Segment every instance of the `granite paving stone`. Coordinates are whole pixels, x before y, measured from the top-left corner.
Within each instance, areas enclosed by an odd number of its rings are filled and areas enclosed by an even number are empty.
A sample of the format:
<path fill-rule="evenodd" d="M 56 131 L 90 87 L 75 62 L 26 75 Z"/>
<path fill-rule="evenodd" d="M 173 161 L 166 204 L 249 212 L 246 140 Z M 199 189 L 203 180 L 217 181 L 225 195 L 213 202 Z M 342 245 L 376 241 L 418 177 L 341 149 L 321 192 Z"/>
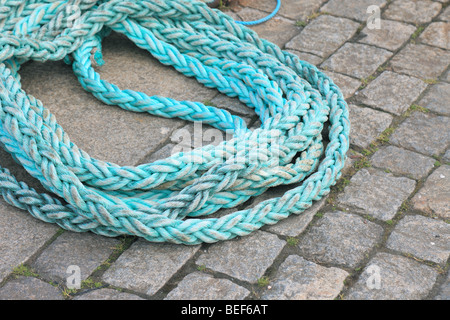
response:
<path fill-rule="evenodd" d="M 200 246 L 183 246 L 166 243 L 151 243 L 142 239 L 139 239 L 119 257 L 103 275 L 102 280 L 112 285 L 149 295 L 155 294 L 198 250 Z"/>
<path fill-rule="evenodd" d="M 276 235 L 261 231 L 257 231 L 249 235 L 233 241 L 227 241 L 214 244 L 208 248 L 207 253 L 202 253 L 196 261 L 196 265 L 202 265 L 215 271 L 223 273 L 238 279 L 252 283 L 256 283 L 258 279 L 262 277 L 267 269 L 273 262 L 280 252 L 286 243 L 284 240 L 280 240 Z M 250 260 L 246 257 L 253 257 Z"/>
<path fill-rule="evenodd" d="M 426 177 L 433 168 L 436 160 L 432 158 L 407 150 L 393 146 L 386 146 L 375 152 L 375 153 L 371 158 L 371 162 L 373 166 L 383 169 L 386 169 L 394 173 L 415 179 L 417 180 Z"/>
<path fill-rule="evenodd" d="M 381 133 L 389 127 L 393 120 L 393 116 L 384 112 L 374 110 L 370 108 L 361 107 L 350 103 L 349 108 L 351 128 L 350 135 L 350 143 L 359 147 L 364 148 L 368 147 Z"/>
<path fill-rule="evenodd" d="M 448 150 L 447 150 L 443 157 L 442 156 L 442 160 L 444 161 L 444 163 L 450 164 L 450 149 Z"/>
<path fill-rule="evenodd" d="M 376 254 L 374 258 L 367 264 L 357 282 L 350 289 L 345 299 L 352 300 L 417 300 L 424 299 L 430 292 L 437 278 L 438 274 L 434 268 L 411 259 L 404 257 L 381 252 Z"/>
<path fill-rule="evenodd" d="M 417 258 L 441 264 L 445 264 L 450 255 L 450 224 L 443 221 L 426 217 L 416 215 L 414 216 L 407 216 L 400 220 L 391 234 L 387 242 L 387 247 L 400 252 L 411 254 Z"/>
<path fill-rule="evenodd" d="M 339 205 L 361 214 L 367 214 L 375 218 L 385 221 L 392 219 L 402 204 L 414 190 L 416 183 L 415 181 L 404 177 L 396 177 L 389 173 L 371 168 L 359 170 L 350 180 L 349 185 L 345 188 L 343 193 L 339 195 L 337 199 Z"/>
<path fill-rule="evenodd" d="M 281 16 L 296 20 L 304 20 L 313 13 L 317 11 L 325 0 L 285 0 L 281 2 L 281 6 L 278 13 Z M 239 4 L 243 6 L 258 9 L 267 12 L 272 12 L 275 8 L 276 2 L 269 0 L 239 0 Z"/>
<path fill-rule="evenodd" d="M 434 299 L 437 300 L 450 300 L 450 273 L 448 273 L 445 281 L 441 286 L 438 293 Z"/>
<path fill-rule="evenodd" d="M 429 25 L 420 35 L 419 40 L 423 43 L 430 45 L 439 47 L 445 49 L 450 49 L 450 22 L 434 22 Z"/>
<path fill-rule="evenodd" d="M 125 292 L 121 292 L 114 289 L 106 288 L 102 288 L 78 295 L 73 298 L 73 300 L 144 300 L 144 299 L 136 295 Z"/>
<path fill-rule="evenodd" d="M 370 14 L 371 13 L 367 13 L 369 7 L 374 5 L 379 7 L 381 10 L 386 4 L 387 0 L 361 0 L 357 1 L 349 0 L 330 0 L 321 8 L 320 12 L 328 12 L 334 15 L 342 16 L 364 22 L 369 18 Z"/>
<path fill-rule="evenodd" d="M 446 22 L 450 21 L 450 7 L 447 7 L 439 17 L 439 20 L 448 21 Z"/>
<path fill-rule="evenodd" d="M 404 22 L 407 22 L 415 24 L 422 24 L 430 22 L 436 15 L 438 15 L 442 7 L 440 3 L 427 0 L 394 0 L 388 7 L 385 11 L 383 16 L 388 19 L 397 20 Z"/>
<path fill-rule="evenodd" d="M 413 112 L 394 132 L 390 137 L 390 143 L 421 153 L 432 156 L 443 153 L 448 147 L 450 143 L 450 129 L 448 117 L 432 115 L 432 114 L 420 112 Z"/>
<path fill-rule="evenodd" d="M 324 58 L 328 56 L 341 46 L 344 42 L 350 39 L 355 33 L 359 26 L 359 24 L 351 20 L 327 15 L 321 15 L 308 24 L 302 31 L 301 33 L 286 44 L 286 48 L 289 49 L 311 53 Z"/>
<path fill-rule="evenodd" d="M 78 233 L 66 231 L 53 241 L 38 257 L 31 266 L 39 275 L 48 280 L 56 280 L 61 283 L 65 284 L 67 277 L 72 274 L 67 272 L 69 266 L 79 266 L 81 279 L 84 280 L 111 255 L 114 249 L 120 242 L 118 239 L 105 237 L 89 233 Z"/>
<path fill-rule="evenodd" d="M 0 204 L 0 282 L 4 280 L 13 270 L 16 267 L 26 262 L 34 255 L 49 241 L 55 236 L 59 228 L 55 225 L 43 222 L 33 217 L 28 213 L 15 208 L 6 204 L 2 197 Z"/>
<path fill-rule="evenodd" d="M 330 77 L 335 84 L 340 88 L 345 99 L 347 99 L 351 97 L 358 90 L 362 83 L 358 80 L 342 74 L 330 71 L 324 71 L 325 74 Z"/>
<path fill-rule="evenodd" d="M 417 78 L 408 76 L 389 71 L 385 71 L 374 80 L 365 88 L 359 92 L 357 97 L 358 101 L 365 104 L 394 114 L 399 115 L 406 111 L 425 89 L 428 84 Z"/>
<path fill-rule="evenodd" d="M 393 70 L 399 73 L 403 73 L 423 79 L 437 79 L 450 63 L 450 52 L 442 49 L 421 44 L 409 44 L 391 59 L 390 64 L 392 66 Z"/>
<path fill-rule="evenodd" d="M 354 268 L 363 260 L 365 256 L 381 239 L 384 230 L 378 225 L 354 214 L 336 211 L 327 213 L 310 229 L 300 241 L 299 246 L 302 255 L 307 259 L 323 263 L 330 263 Z"/>
<path fill-rule="evenodd" d="M 383 19 L 380 23 L 380 28 L 370 28 L 366 26 L 360 33 L 358 42 L 376 46 L 392 51 L 394 51 L 401 47 L 410 37 L 416 29 L 415 27 L 409 24 Z"/>
<path fill-rule="evenodd" d="M 13 279 L 7 282 L 4 286 L 0 288 L 0 300 L 65 300 L 60 290 L 56 287 L 50 284 L 36 278 L 32 277 L 18 277 L 20 278 Z"/>
<path fill-rule="evenodd" d="M 442 77 L 442 80 L 445 81 L 450 82 L 450 70 L 446 70 L 448 71 L 446 72 L 445 73 Z"/>
<path fill-rule="evenodd" d="M 430 87 L 424 96 L 418 103 L 419 105 L 428 109 L 435 112 L 449 116 L 450 116 L 450 84 L 442 82 L 430 86 Z"/>
<path fill-rule="evenodd" d="M 250 28 L 256 32 L 260 37 L 265 39 L 283 48 L 286 43 L 295 36 L 299 34 L 301 30 L 301 28 L 295 25 L 295 21 L 290 20 L 280 16 L 276 16 L 265 23 L 252 26 Z M 252 21 L 260 19 L 266 17 L 267 13 L 254 9 L 247 7 L 238 12 L 239 17 L 244 21 Z"/>
<path fill-rule="evenodd" d="M 308 261 L 301 257 L 296 255 L 289 255 L 279 268 L 275 278 L 270 283 L 271 288 L 265 291 L 261 298 L 267 300 L 331 300 L 337 297 L 344 286 L 344 281 L 348 274 L 347 272 L 341 269 L 333 267 L 327 268 L 310 261 Z"/>
<path fill-rule="evenodd" d="M 179 283 L 177 287 L 170 292 L 164 300 L 242 300 L 250 294 L 249 290 L 232 282 L 232 281 L 225 279 L 218 279 L 208 274 L 197 272 L 189 274 Z"/>
<path fill-rule="evenodd" d="M 391 57 L 392 53 L 387 50 L 364 44 L 356 43 L 349 43 L 347 42 L 335 53 L 324 62 L 321 66 L 322 69 L 327 68 L 331 70 L 361 79 L 366 78 L 375 72 L 380 65 L 384 63 L 387 59 Z"/>
<path fill-rule="evenodd" d="M 423 186 L 415 195 L 412 199 L 414 209 L 420 210 L 428 214 L 438 216 L 446 219 L 450 217 L 450 203 L 449 199 L 450 191 L 450 165 L 443 165 L 437 169 L 428 177 Z"/>
<path fill-rule="evenodd" d="M 305 61 L 311 64 L 316 66 L 320 64 L 323 60 L 324 59 L 316 55 L 305 52 L 289 49 L 285 50 L 296 55 L 301 59 L 299 60 Z"/>

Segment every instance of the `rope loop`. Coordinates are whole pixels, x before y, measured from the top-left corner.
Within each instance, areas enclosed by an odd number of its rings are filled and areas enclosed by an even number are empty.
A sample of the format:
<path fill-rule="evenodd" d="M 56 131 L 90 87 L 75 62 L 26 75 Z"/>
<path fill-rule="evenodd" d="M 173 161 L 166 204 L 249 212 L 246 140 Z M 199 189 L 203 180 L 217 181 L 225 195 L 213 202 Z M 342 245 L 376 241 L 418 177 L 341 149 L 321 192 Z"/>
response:
<path fill-rule="evenodd" d="M 273 224 L 293 214 L 300 214 L 318 200 L 325 196 L 340 177 L 349 145 L 349 125 L 347 105 L 340 90 L 329 77 L 312 65 L 281 49 L 223 13 L 198 0 L 145 0 L 141 1 L 95 0 L 24 1 L 6 0 L 0 4 L 0 145 L 35 178 L 39 180 L 49 193 L 39 193 L 14 177 L 8 169 L 0 167 L 0 190 L 4 199 L 10 204 L 27 211 L 34 217 L 76 232 L 90 231 L 104 236 L 135 235 L 153 242 L 169 242 L 191 245 L 205 242 L 210 243 L 247 235 L 265 225 Z M 70 64 L 82 87 L 104 103 L 131 111 L 148 113 L 156 116 L 202 122 L 224 131 L 232 133 L 232 137 L 216 146 L 210 145 L 187 152 L 177 153 L 165 159 L 137 166 L 122 166 L 93 158 L 75 144 L 40 100 L 26 93 L 21 87 L 19 69 L 25 61 L 63 61 Z M 262 123 L 261 127 L 253 130 L 248 129 L 243 119 L 224 110 L 198 102 L 182 101 L 121 88 L 102 79 L 94 69 L 104 63 L 101 42 L 112 32 L 121 33 L 162 63 L 197 81 L 230 97 L 235 97 L 255 111 Z M 233 208 L 275 186 L 297 184 L 281 197 L 266 200 L 253 207 L 217 217 L 212 214 L 223 208 Z M 323 137 L 324 126 L 328 126 L 328 137 Z"/>

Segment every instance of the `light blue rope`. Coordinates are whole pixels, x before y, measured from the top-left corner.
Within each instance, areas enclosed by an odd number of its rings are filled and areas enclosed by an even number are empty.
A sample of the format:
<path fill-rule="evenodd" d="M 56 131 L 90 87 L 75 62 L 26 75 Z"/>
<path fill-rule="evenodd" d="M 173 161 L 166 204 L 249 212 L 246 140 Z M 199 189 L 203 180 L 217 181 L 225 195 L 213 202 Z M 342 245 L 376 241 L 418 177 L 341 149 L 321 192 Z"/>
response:
<path fill-rule="evenodd" d="M 296 56 L 257 36 L 255 32 L 234 22 L 228 15 L 209 9 L 203 2 L 176 0 L 161 0 L 126 2 L 115 0 L 104 1 L 84 0 L 76 2 L 81 13 L 76 25 L 70 26 L 67 20 L 71 1 L 29 1 L 25 3 L 12 0 L 0 4 L 0 23 L 3 27 L 0 44 L 0 145 L 53 195 L 38 193 L 24 183 L 16 180 L 6 168 L 0 168 L 0 191 L 7 202 L 46 222 L 55 223 L 66 229 L 79 232 L 90 231 L 107 236 L 127 234 L 139 236 L 149 241 L 191 244 L 220 241 L 246 235 L 268 224 L 273 224 L 293 214 L 299 214 L 328 193 L 341 174 L 348 148 L 349 127 L 347 106 L 339 89 L 324 73 Z M 93 158 L 74 144 L 42 102 L 22 90 L 19 73 L 20 65 L 29 60 L 45 61 L 63 59 L 71 65 L 82 86 L 102 102 L 136 112 L 146 112 L 158 116 L 205 122 L 219 129 L 233 131 L 233 138 L 216 146 L 208 146 L 136 167 L 120 166 Z M 249 130 L 242 119 L 223 110 L 196 102 L 176 100 L 120 88 L 101 79 L 91 64 L 91 55 L 98 63 L 102 64 L 101 41 L 111 30 L 125 35 L 139 47 L 148 51 L 162 63 L 171 66 L 188 77 L 194 77 L 201 83 L 231 97 L 237 97 L 258 114 L 262 123 L 261 129 Z M 222 208 L 232 208 L 274 186 L 299 182 L 303 184 L 286 192 L 283 197 L 266 200 L 255 207 L 239 211 L 220 217 L 207 217 Z M 329 125 L 329 142 L 324 151 L 321 132 L 325 123 Z"/>
<path fill-rule="evenodd" d="M 273 18 L 278 12 L 281 6 L 281 0 L 276 0 L 277 2 L 275 9 L 270 14 L 263 18 L 253 21 L 239 21 L 237 20 L 235 21 L 236 23 L 244 25 L 249 26 L 260 24 L 265 22 Z"/>

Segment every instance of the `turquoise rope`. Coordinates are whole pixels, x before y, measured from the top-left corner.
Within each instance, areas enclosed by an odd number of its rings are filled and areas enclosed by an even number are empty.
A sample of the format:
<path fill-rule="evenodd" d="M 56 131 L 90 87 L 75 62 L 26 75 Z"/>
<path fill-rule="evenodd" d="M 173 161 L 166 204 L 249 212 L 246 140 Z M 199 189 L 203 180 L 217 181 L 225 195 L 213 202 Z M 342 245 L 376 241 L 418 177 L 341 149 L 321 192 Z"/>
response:
<path fill-rule="evenodd" d="M 247 26 L 252 26 L 260 24 L 265 22 L 273 18 L 278 12 L 281 6 L 281 0 L 275 0 L 277 1 L 275 9 L 268 15 L 263 18 L 257 20 L 251 21 L 240 21 L 236 20 L 235 22 L 238 24 L 241 24 Z"/>
<path fill-rule="evenodd" d="M 135 235 L 154 242 L 169 242 L 187 244 L 210 243 L 246 235 L 268 224 L 273 224 L 293 214 L 300 214 L 325 195 L 340 177 L 348 148 L 349 126 L 347 106 L 341 92 L 331 79 L 315 67 L 258 36 L 254 31 L 236 23 L 228 16 L 219 11 L 209 9 L 203 2 L 178 0 L 167 1 L 157 0 L 125 2 L 117 0 L 101 1 L 88 0 L 51 2 L 34 0 L 25 2 L 5 1 L 0 6 L 0 24 L 2 28 L 0 49 L 0 145 L 51 193 L 41 194 L 15 178 L 6 168 L 0 167 L 0 190 L 4 199 L 13 206 L 26 210 L 34 217 L 72 231 L 83 232 L 89 231 L 106 236 Z M 92 158 L 74 143 L 41 101 L 21 90 L 19 67 L 28 60 L 45 61 L 62 59 L 71 64 L 81 86 L 102 102 L 131 111 L 206 123 L 219 129 L 233 132 L 233 138 L 216 146 L 212 145 L 139 166 L 122 166 Z M 91 62 L 93 58 L 100 66 L 103 62 L 101 42 L 111 31 L 124 34 L 139 47 L 148 51 L 162 63 L 226 95 L 237 98 L 257 113 L 262 123 L 261 128 L 249 130 L 242 119 L 226 111 L 197 102 L 176 100 L 120 88 L 100 78 Z M 219 217 L 210 216 L 222 208 L 233 208 L 276 185 L 302 183 L 280 197 L 264 201 L 254 207 Z M 76 3 L 80 16 L 73 25 L 69 23 L 69 6 Z M 329 126 L 329 142 L 324 150 L 322 132 L 325 124 Z"/>

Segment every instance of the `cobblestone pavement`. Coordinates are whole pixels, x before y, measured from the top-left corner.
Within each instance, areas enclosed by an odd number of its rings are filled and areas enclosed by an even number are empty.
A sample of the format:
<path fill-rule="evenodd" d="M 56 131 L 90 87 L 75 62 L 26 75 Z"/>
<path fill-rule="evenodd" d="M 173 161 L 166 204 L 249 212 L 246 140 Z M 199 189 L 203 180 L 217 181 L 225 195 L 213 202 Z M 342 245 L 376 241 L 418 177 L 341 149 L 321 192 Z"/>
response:
<path fill-rule="evenodd" d="M 303 214 L 262 229 L 249 236 L 221 243 L 190 246 L 151 243 L 132 237 L 108 238 L 88 233 L 79 234 L 60 230 L 57 226 L 44 223 L 0 200 L 0 299 L 295 299 L 450 299 L 449 257 L 450 253 L 450 70 L 450 9 L 448 0 L 284 0 L 279 15 L 266 23 L 253 27 L 261 36 L 325 70 L 342 89 L 349 104 L 352 128 L 349 160 L 343 177 L 328 196 Z M 122 165 L 135 165 L 167 157 L 179 143 L 176 132 L 184 128 L 193 133 L 193 125 L 183 121 L 131 113 L 101 103 L 81 88 L 70 68 L 62 62 L 40 63 L 27 63 L 20 72 L 25 90 L 42 100 L 77 144 L 92 156 Z M 102 77 L 122 87 L 179 99 L 200 101 L 222 107 L 244 118 L 250 127 L 259 125 L 255 115 L 238 101 L 224 96 L 164 66 L 121 36 L 113 35 L 104 41 L 105 65 L 98 69 Z M 273 0 L 242 0 L 225 11 L 236 19 L 251 20 L 265 16 L 275 5 Z M 39 190 L 44 190 L 11 160 L 9 155 L 0 150 L 0 163 Z M 369 28 L 367 8 L 376 4 L 381 10 L 380 29 Z M 287 186 L 270 190 L 239 208 L 244 208 L 283 193 Z M 68 289 L 66 279 L 80 275 L 81 289 Z"/>

